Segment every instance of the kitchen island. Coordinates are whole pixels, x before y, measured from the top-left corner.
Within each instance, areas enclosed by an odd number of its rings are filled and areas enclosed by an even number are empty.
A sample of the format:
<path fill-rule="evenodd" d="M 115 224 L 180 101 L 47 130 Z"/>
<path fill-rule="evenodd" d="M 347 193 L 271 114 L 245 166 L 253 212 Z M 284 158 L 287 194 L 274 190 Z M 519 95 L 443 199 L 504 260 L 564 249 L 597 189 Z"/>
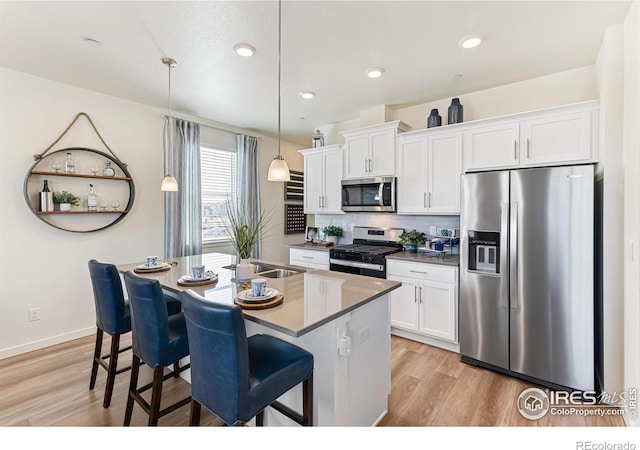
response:
<path fill-rule="evenodd" d="M 273 308 L 261 310 L 243 310 L 248 336 L 259 333 L 268 334 L 300 346 L 314 355 L 314 426 L 373 426 L 387 413 L 387 397 L 390 392 L 391 377 L 389 293 L 402 285 L 398 282 L 322 270 L 298 268 L 299 272 L 283 278 L 267 278 L 267 286 L 278 290 L 284 297 L 283 303 Z M 237 294 L 245 286 L 236 283 L 234 270 L 228 267 L 236 260 L 233 256 L 215 253 L 177 258 L 177 265 L 167 271 L 140 275 L 158 280 L 166 291 L 177 293 L 188 288 L 177 284 L 178 279 L 189 272 L 191 266 L 203 264 L 206 268 L 218 274 L 217 284 L 193 287 L 193 291 L 212 301 L 233 302 Z M 301 387 L 297 386 L 279 399 L 284 404 L 300 412 L 302 403 Z M 292 421 L 268 407 L 265 416 L 265 426 L 296 425 Z M 120 272 L 131 270 L 141 263 L 118 265 Z M 189 373 L 185 371 L 185 379 L 189 380 Z"/>

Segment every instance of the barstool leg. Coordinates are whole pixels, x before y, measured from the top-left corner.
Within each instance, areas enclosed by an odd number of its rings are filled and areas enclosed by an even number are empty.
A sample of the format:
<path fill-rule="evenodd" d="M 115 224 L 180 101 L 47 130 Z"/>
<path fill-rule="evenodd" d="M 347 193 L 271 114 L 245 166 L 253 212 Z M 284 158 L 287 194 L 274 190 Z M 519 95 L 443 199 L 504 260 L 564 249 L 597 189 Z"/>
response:
<path fill-rule="evenodd" d="M 173 371 L 173 377 L 178 379 L 180 371 L 180 366 L 179 361 L 176 361 L 173 366 L 174 370 Z"/>
<path fill-rule="evenodd" d="M 303 426 L 313 426 L 313 370 L 308 377 L 303 382 Z"/>
<path fill-rule="evenodd" d="M 152 388 L 152 392 L 149 415 L 149 419 L 148 426 L 157 426 L 160 414 L 160 407 L 162 391 L 163 375 L 163 366 L 158 366 L 154 368 L 154 372 Z"/>
<path fill-rule="evenodd" d="M 105 394 L 103 404 L 103 408 L 108 408 L 111 400 L 114 386 L 117 369 L 119 350 L 120 338 L 120 334 L 116 333 L 111 336 L 111 350 L 109 358 L 108 370 L 107 379 L 105 390 Z"/>
<path fill-rule="evenodd" d="M 137 383 L 139 371 L 140 363 L 140 358 L 134 354 L 133 356 L 130 382 L 125 414 L 124 426 L 129 426 L 131 421 L 132 414 L 137 387 Z"/>
<path fill-rule="evenodd" d="M 264 425 L 264 417 L 265 411 L 263 410 L 257 414 L 256 417 L 256 426 L 261 427 Z"/>
<path fill-rule="evenodd" d="M 101 355 L 102 344 L 103 338 L 103 330 L 97 327 L 96 340 L 91 373 L 89 390 L 92 390 L 95 386 L 97 375 L 98 367 L 99 363 L 98 362 Z"/>
<path fill-rule="evenodd" d="M 198 426 L 200 425 L 201 415 L 201 404 L 194 399 L 192 397 L 191 401 L 190 418 L 190 426 Z"/>

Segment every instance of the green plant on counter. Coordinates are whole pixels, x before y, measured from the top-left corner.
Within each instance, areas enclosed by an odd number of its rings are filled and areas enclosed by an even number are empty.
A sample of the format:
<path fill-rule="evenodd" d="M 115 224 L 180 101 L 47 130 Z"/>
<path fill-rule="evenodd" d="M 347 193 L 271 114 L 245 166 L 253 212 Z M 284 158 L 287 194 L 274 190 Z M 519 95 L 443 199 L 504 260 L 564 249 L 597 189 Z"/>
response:
<path fill-rule="evenodd" d="M 327 226 L 322 229 L 323 233 L 327 236 L 330 236 L 343 237 L 343 230 L 341 227 L 333 225 L 328 225 L 330 226 Z"/>
<path fill-rule="evenodd" d="M 425 243 L 427 238 L 425 234 L 414 229 L 410 231 L 402 233 L 399 237 L 399 243 L 403 245 L 421 245 Z"/>
<path fill-rule="evenodd" d="M 244 205 L 235 201 L 228 199 L 226 203 L 228 215 L 228 217 L 220 217 L 235 249 L 238 255 L 242 259 L 247 259 L 251 257 L 254 248 L 263 235 L 272 216 L 271 212 L 260 211 L 257 217 L 252 221 Z"/>
<path fill-rule="evenodd" d="M 78 197 L 71 193 L 67 191 L 57 191 L 53 193 L 53 201 L 59 204 L 66 203 L 70 204 L 74 206 L 78 206 L 80 201 L 80 197 Z"/>

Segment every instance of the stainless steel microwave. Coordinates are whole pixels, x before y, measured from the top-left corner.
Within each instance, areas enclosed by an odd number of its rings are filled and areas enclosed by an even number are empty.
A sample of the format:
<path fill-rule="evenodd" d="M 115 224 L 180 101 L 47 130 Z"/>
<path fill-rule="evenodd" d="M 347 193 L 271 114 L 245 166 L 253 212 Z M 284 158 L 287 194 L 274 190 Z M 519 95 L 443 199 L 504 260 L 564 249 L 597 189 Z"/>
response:
<path fill-rule="evenodd" d="M 342 211 L 349 212 L 395 212 L 395 178 L 391 177 L 383 177 L 379 178 L 372 178 L 342 181 Z"/>

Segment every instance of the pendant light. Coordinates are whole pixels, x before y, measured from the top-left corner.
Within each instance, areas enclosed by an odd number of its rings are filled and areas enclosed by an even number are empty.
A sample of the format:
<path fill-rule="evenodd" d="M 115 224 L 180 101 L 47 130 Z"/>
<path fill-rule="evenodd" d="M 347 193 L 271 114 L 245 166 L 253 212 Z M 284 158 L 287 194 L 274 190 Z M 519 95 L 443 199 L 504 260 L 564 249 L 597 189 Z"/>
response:
<path fill-rule="evenodd" d="M 177 65 L 176 60 L 166 57 L 162 57 L 162 63 L 168 67 L 168 117 L 169 139 L 168 145 L 170 150 L 172 149 L 173 145 L 172 133 L 173 125 L 171 119 L 171 69 Z M 177 180 L 171 174 L 167 174 L 164 178 L 161 185 L 161 190 L 174 192 L 179 190 Z"/>
<path fill-rule="evenodd" d="M 268 181 L 279 181 L 281 182 L 290 181 L 290 174 L 288 166 L 286 162 L 281 155 L 281 0 L 279 0 L 278 3 L 278 154 L 271 163 L 269 168 L 267 177 Z"/>

